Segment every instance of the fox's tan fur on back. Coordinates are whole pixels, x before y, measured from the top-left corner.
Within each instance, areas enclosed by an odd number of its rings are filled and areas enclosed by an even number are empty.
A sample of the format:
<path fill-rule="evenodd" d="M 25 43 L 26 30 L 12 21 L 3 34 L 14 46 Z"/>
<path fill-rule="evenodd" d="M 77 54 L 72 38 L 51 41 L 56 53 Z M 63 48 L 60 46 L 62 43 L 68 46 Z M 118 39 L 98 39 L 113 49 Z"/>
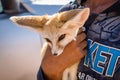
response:
<path fill-rule="evenodd" d="M 14 16 L 10 18 L 13 22 L 23 26 L 23 27 L 31 29 L 38 32 L 45 40 L 46 38 L 46 40 L 51 48 L 52 52 L 52 54 L 59 55 L 62 53 L 66 45 L 76 38 L 78 30 L 83 26 L 89 15 L 89 9 L 87 8 L 83 9 L 77 9 L 63 12 L 54 14 L 55 15 L 51 15 L 35 16 Z M 69 80 L 76 80 L 76 76 L 75 78 L 69 78 Z M 76 69 L 74 70 L 77 70 L 75 66 L 77 65 L 75 65 L 72 67 Z M 68 78 L 63 78 L 63 80 L 68 80 Z M 76 74 L 76 71 L 73 73 Z M 66 75 L 66 72 L 65 73 Z"/>

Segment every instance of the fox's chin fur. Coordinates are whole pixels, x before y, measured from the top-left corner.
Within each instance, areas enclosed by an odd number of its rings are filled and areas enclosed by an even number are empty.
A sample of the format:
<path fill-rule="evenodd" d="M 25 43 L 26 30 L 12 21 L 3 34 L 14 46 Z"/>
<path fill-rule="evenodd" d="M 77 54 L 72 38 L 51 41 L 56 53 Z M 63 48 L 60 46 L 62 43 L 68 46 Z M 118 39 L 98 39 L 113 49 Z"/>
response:
<path fill-rule="evenodd" d="M 34 30 L 35 31 L 39 33 L 40 33 L 40 34 L 48 43 L 51 48 L 52 55 L 53 54 L 54 54 L 58 56 L 58 55 L 62 54 L 63 51 L 67 44 L 68 45 L 73 39 L 74 41 L 77 35 L 78 30 L 83 26 L 89 15 L 89 8 L 84 8 L 86 9 L 76 9 L 72 10 L 59 13 L 57 13 L 51 16 L 50 15 L 36 16 L 14 16 L 9 19 L 11 20 L 15 23 L 22 26 L 23 27 Z M 77 67 L 78 63 L 77 63 L 71 67 L 66 69 L 63 73 L 63 77 L 62 80 L 77 80 L 76 71 L 77 73 Z M 40 54 L 44 55 L 45 53 L 45 51 L 44 51 Z M 44 50 L 46 50 L 45 48 Z M 70 77 L 69 75 L 70 73 Z"/>

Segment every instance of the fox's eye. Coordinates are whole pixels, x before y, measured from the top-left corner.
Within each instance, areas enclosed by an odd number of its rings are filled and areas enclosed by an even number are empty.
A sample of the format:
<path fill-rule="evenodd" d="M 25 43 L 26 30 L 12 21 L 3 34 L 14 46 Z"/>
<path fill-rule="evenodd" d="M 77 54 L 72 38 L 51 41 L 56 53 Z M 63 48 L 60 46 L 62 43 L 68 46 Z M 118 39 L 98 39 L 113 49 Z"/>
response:
<path fill-rule="evenodd" d="M 65 38 L 66 34 L 62 34 L 58 39 L 58 41 L 60 41 Z"/>
<path fill-rule="evenodd" d="M 53 43 L 47 38 L 45 38 L 46 41 L 50 43 Z"/>

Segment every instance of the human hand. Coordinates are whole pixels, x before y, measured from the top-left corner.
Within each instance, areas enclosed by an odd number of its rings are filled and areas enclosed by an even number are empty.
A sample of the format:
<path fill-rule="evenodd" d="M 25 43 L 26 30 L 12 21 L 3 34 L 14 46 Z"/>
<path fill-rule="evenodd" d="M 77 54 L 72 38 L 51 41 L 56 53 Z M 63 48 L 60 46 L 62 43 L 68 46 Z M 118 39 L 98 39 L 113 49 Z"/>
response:
<path fill-rule="evenodd" d="M 87 45 L 87 41 L 85 40 L 86 38 L 86 34 L 82 32 L 82 29 L 80 29 L 78 33 L 78 35 L 76 39 L 76 41 L 73 41 L 69 44 L 68 44 L 64 50 L 64 51 L 61 55 L 57 56 L 52 55 L 50 47 L 47 48 L 46 52 L 41 65 L 43 71 L 45 75 L 46 80 L 61 80 L 62 78 L 62 74 L 64 70 L 68 67 L 69 67 L 77 62 L 86 55 L 87 51 L 85 48 Z"/>

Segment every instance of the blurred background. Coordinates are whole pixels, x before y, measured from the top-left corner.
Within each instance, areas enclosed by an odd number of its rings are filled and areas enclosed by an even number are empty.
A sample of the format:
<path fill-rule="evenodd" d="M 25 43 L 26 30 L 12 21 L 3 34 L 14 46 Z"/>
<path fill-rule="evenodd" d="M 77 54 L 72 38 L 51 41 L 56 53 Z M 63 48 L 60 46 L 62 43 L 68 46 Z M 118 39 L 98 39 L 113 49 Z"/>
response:
<path fill-rule="evenodd" d="M 9 19 L 9 17 L 14 16 L 36 15 L 53 14 L 58 11 L 61 6 L 66 4 L 70 2 L 70 0 L 0 0 L 0 80 L 36 80 L 37 71 L 38 71 L 40 64 L 40 52 L 41 48 L 44 43 L 43 39 L 42 39 L 38 33 L 25 29 L 19 27 L 12 23 Z"/>

